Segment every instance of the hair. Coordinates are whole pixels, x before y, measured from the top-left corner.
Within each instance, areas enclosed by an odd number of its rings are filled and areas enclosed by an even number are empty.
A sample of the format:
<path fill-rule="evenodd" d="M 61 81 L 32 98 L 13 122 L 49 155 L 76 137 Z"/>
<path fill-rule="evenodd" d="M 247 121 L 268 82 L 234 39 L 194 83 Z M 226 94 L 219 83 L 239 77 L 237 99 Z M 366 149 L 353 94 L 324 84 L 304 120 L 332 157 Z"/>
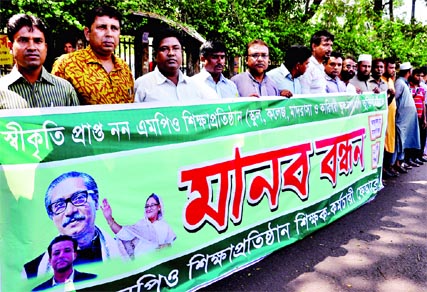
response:
<path fill-rule="evenodd" d="M 330 31 L 324 30 L 320 30 L 313 34 L 313 35 L 310 40 L 310 47 L 311 49 L 313 44 L 314 44 L 318 46 L 321 42 L 323 36 L 327 41 L 329 40 L 334 41 L 334 35 L 329 32 Z"/>
<path fill-rule="evenodd" d="M 111 6 L 104 5 L 102 6 L 96 7 L 92 9 L 86 14 L 85 25 L 90 29 L 91 26 L 94 22 L 96 17 L 107 16 L 111 18 L 116 18 L 119 22 L 120 26 L 121 25 L 122 17 L 121 13 L 115 8 Z"/>
<path fill-rule="evenodd" d="M 396 59 L 391 57 L 388 57 L 384 59 L 385 65 L 387 66 L 389 64 L 396 64 Z"/>
<path fill-rule="evenodd" d="M 218 52 L 222 52 L 226 53 L 226 49 L 225 44 L 219 41 L 207 41 L 201 45 L 200 50 L 200 55 L 206 58 L 207 57 L 211 54 Z"/>
<path fill-rule="evenodd" d="M 65 40 L 63 43 L 64 47 L 66 45 L 64 44 L 70 43 L 74 49 L 76 46 L 76 41 L 74 40 Z"/>
<path fill-rule="evenodd" d="M 347 59 L 350 59 L 356 63 L 357 63 L 357 62 L 356 58 L 352 55 L 346 55 L 343 59 L 343 61 Z"/>
<path fill-rule="evenodd" d="M 180 33 L 176 30 L 172 28 L 167 28 L 155 33 L 153 38 L 152 47 L 155 55 L 159 48 L 161 41 L 166 38 L 173 37 L 177 39 L 182 46 L 182 41 Z"/>
<path fill-rule="evenodd" d="M 76 239 L 72 238 L 71 236 L 65 235 L 60 235 L 56 237 L 49 243 L 48 250 L 49 258 L 51 258 L 52 252 L 52 248 L 54 244 L 64 241 L 71 241 L 73 244 L 74 252 L 76 252 L 78 247 L 78 243 Z"/>
<path fill-rule="evenodd" d="M 324 65 L 328 64 L 328 63 L 330 59 L 330 57 L 332 57 L 336 58 L 340 58 L 344 61 L 342 53 L 338 51 L 332 51 L 330 56 L 329 58 L 324 59 L 323 64 L 326 64 Z"/>
<path fill-rule="evenodd" d="M 147 201 L 151 198 L 153 198 L 160 206 L 161 207 L 158 213 L 156 220 L 158 220 L 162 219 L 163 215 L 162 203 L 159 197 L 159 196 L 154 193 L 153 193 L 147 198 L 146 202 L 147 204 Z"/>
<path fill-rule="evenodd" d="M 48 30 L 46 26 L 42 20 L 34 16 L 25 14 L 16 14 L 11 17 L 8 21 L 7 26 L 7 35 L 9 39 L 9 41 L 13 42 L 14 40 L 14 36 L 20 29 L 24 27 L 28 27 L 31 32 L 36 28 L 41 31 L 44 35 L 45 39 L 45 42 L 47 42 L 48 36 Z"/>
<path fill-rule="evenodd" d="M 301 45 L 293 45 L 286 50 L 286 54 L 284 60 L 284 62 L 288 69 L 290 70 L 295 67 L 298 63 L 302 64 L 303 63 L 308 59 L 309 59 L 312 54 L 310 50 L 305 46 Z"/>
<path fill-rule="evenodd" d="M 64 173 L 52 181 L 47 190 L 45 196 L 45 206 L 47 213 L 52 220 L 53 214 L 48 206 L 51 204 L 51 191 L 60 183 L 67 179 L 72 178 L 82 178 L 85 186 L 88 190 L 96 190 L 96 192 L 92 194 L 91 193 L 92 199 L 96 202 L 98 202 L 98 187 L 93 177 L 88 174 L 82 172 L 72 171 L 70 172 Z"/>
<path fill-rule="evenodd" d="M 420 74 L 424 72 L 423 71 L 422 68 L 416 68 L 412 70 L 412 75 Z"/>
<path fill-rule="evenodd" d="M 267 44 L 267 43 L 260 39 L 256 39 L 252 41 L 247 44 L 247 48 L 246 55 L 248 55 L 248 51 L 251 46 L 256 45 L 262 45 L 267 47 L 268 48 L 270 47 Z"/>
<path fill-rule="evenodd" d="M 376 65 L 377 66 L 378 63 L 383 63 L 385 66 L 386 62 L 383 60 L 385 59 L 379 58 L 375 58 L 372 62 L 372 67 L 373 69 Z"/>

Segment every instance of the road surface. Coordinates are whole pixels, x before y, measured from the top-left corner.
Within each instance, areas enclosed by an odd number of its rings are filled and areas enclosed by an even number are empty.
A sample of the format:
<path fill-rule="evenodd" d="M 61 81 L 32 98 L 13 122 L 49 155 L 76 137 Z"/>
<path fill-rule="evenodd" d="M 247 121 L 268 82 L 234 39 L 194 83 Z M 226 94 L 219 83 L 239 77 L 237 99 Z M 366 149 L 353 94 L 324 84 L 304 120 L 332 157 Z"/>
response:
<path fill-rule="evenodd" d="M 374 200 L 304 239 L 273 253 L 258 263 L 198 291 L 256 291 L 319 292 L 427 292 L 427 164 L 415 168 L 397 178 L 388 180 L 384 189 L 380 191 Z"/>

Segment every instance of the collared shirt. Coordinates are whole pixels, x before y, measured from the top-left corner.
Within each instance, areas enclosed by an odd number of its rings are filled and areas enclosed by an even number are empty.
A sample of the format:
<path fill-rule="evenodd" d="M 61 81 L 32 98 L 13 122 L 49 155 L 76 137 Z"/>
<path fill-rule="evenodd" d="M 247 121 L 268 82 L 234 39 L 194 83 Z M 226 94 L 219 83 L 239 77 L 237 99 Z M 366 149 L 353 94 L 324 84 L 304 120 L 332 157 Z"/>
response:
<path fill-rule="evenodd" d="M 73 282 L 74 280 L 74 268 L 72 272 L 66 281 L 64 282 L 58 283 L 55 279 L 55 277 L 52 277 L 52 287 L 57 285 L 66 283 L 67 282 Z"/>
<path fill-rule="evenodd" d="M 27 101 L 18 94 L 12 91 L 5 89 L 0 89 L 0 109 L 11 109 L 24 108 L 28 108 L 28 104 Z"/>
<path fill-rule="evenodd" d="M 368 83 L 368 87 L 369 91 L 373 91 L 375 88 L 379 88 L 381 93 L 382 92 L 387 91 L 389 87 L 387 83 L 386 83 L 381 77 L 379 81 L 377 81 L 371 76 L 367 82 Z"/>
<path fill-rule="evenodd" d="M 353 94 L 357 94 L 357 91 L 354 85 L 350 83 L 349 82 L 346 86 L 346 92 L 349 93 Z"/>
<path fill-rule="evenodd" d="M 309 94 L 326 93 L 326 81 L 324 77 L 324 65 L 318 62 L 314 56 L 309 57 L 309 64 L 307 69 L 305 73 L 300 77 L 299 76 L 303 94 Z"/>
<path fill-rule="evenodd" d="M 364 81 L 365 80 L 359 80 L 357 75 L 355 75 L 349 82 L 355 86 L 355 87 L 359 89 L 363 92 L 367 92 L 371 91 L 368 86 L 368 80 Z"/>
<path fill-rule="evenodd" d="M 269 78 L 273 80 L 276 85 L 276 86 L 280 91 L 285 90 L 287 90 L 291 91 L 294 95 L 297 94 L 302 94 L 302 90 L 299 78 L 293 78 L 291 74 L 284 64 L 277 68 L 275 68 L 266 73 Z"/>
<path fill-rule="evenodd" d="M 185 75 L 179 70 L 178 84 L 176 85 L 162 74 L 157 67 L 153 71 L 138 78 L 135 82 L 135 102 L 151 102 L 155 101 L 162 102 L 185 101 L 207 99 L 219 99 L 219 97 L 214 90 L 202 83 L 196 81 Z"/>
<path fill-rule="evenodd" d="M 384 76 L 381 76 L 381 78 L 388 86 L 388 88 L 393 90 L 394 91 L 395 89 L 394 82 L 392 78 L 388 78 Z"/>
<path fill-rule="evenodd" d="M 331 77 L 325 73 L 326 85 L 326 92 L 329 93 L 347 92 L 347 87 L 343 81 L 337 76 L 334 78 Z"/>
<path fill-rule="evenodd" d="M 215 82 L 211 74 L 203 68 L 199 73 L 191 77 L 191 78 L 196 80 L 200 82 L 203 82 L 216 91 L 217 94 L 222 98 L 234 98 L 239 97 L 239 94 L 236 85 L 230 80 L 226 78 L 221 73 L 218 83 Z"/>
<path fill-rule="evenodd" d="M 247 97 L 255 94 L 259 96 L 280 96 L 280 93 L 275 84 L 266 74 L 260 84 L 249 72 L 243 72 L 231 78 L 231 80 L 236 84 L 240 97 Z"/>
<path fill-rule="evenodd" d="M 33 84 L 29 83 L 18 70 L 16 65 L 9 74 L 1 78 L 0 79 L 0 88 L 8 89 L 15 92 L 26 100 L 28 107 L 33 108 L 59 106 L 73 106 L 80 105 L 75 91 L 72 85 L 67 81 L 48 73 L 46 69 L 42 66 L 42 72 L 40 78 Z"/>
<path fill-rule="evenodd" d="M 53 65 L 52 73 L 69 81 L 75 88 L 79 97 L 81 104 L 105 104 L 130 103 L 134 101 L 134 82 L 132 74 L 127 64 L 118 57 L 112 55 L 114 66 L 113 70 L 108 73 L 104 68 L 101 62 L 96 56 L 90 46 L 85 49 L 76 51 L 72 53 L 62 55 Z"/>

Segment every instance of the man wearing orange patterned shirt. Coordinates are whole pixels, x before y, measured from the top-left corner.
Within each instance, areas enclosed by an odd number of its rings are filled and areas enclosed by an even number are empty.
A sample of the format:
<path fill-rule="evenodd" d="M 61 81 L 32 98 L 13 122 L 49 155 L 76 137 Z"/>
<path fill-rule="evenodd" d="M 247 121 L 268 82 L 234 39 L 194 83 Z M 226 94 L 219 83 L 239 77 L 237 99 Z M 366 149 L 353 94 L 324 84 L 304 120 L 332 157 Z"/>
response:
<path fill-rule="evenodd" d="M 91 10 L 87 16 L 84 33 L 89 45 L 86 49 L 76 51 L 72 53 L 61 56 L 53 65 L 52 74 L 63 78 L 69 81 L 74 87 L 78 95 L 81 104 L 85 105 L 92 104 L 103 104 L 132 103 L 134 100 L 134 80 L 131 72 L 127 64 L 121 59 L 114 55 L 114 51 L 119 43 L 121 15 L 116 9 L 108 6 L 102 6 Z"/>

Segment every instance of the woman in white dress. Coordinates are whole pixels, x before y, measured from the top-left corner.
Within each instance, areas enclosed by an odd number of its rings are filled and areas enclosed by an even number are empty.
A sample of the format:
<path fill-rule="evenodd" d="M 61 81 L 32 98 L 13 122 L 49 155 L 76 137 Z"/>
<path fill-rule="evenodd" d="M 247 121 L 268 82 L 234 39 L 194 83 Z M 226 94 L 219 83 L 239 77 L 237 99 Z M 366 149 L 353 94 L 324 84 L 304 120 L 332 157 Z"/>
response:
<path fill-rule="evenodd" d="M 125 246 L 128 253 L 132 258 L 141 254 L 170 245 L 176 239 L 176 235 L 169 225 L 164 219 L 164 208 L 163 203 L 159 196 L 153 193 L 147 199 L 145 205 L 145 216 L 133 225 L 127 225 L 123 226 L 117 223 L 112 216 L 112 210 L 106 198 L 103 200 L 101 208 L 103 212 L 104 216 L 112 231 L 116 234 L 116 238 L 122 241 Z"/>

